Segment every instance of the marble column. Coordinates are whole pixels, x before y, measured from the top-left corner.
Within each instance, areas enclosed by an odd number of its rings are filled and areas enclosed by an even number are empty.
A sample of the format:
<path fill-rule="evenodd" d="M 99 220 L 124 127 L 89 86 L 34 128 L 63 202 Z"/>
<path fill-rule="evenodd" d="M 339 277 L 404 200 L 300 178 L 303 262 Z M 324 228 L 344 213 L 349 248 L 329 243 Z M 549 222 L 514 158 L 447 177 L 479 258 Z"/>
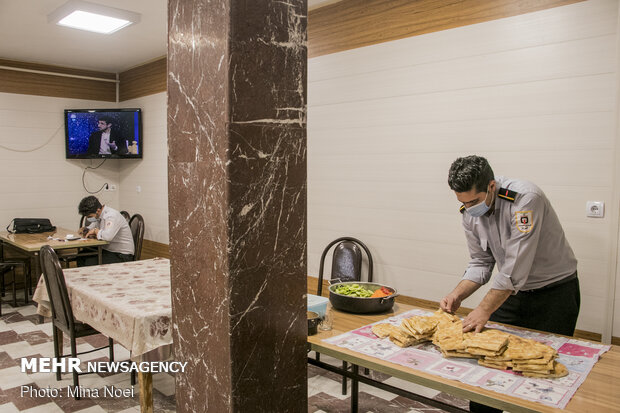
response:
<path fill-rule="evenodd" d="M 256 0 L 168 0 L 168 136 L 169 214 L 174 342 L 177 361 L 188 361 L 186 373 L 176 375 L 177 412 L 301 412 L 307 410 L 306 369 L 306 122 L 307 49 L 306 44 L 307 0 L 272 1 Z"/>

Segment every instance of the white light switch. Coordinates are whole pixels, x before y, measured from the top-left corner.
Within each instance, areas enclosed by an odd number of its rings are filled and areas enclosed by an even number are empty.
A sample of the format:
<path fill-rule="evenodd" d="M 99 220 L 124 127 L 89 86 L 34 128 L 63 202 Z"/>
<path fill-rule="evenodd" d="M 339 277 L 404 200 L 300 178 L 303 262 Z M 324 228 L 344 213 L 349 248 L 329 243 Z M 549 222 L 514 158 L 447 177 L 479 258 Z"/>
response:
<path fill-rule="evenodd" d="M 587 201 L 586 206 L 586 211 L 587 217 L 593 217 L 600 218 L 604 217 L 604 202 L 600 201 Z"/>
<path fill-rule="evenodd" d="M 139 186 L 136 186 L 136 192 L 139 193 L 140 193 L 142 189 L 141 190 L 141 186 L 137 185 Z"/>

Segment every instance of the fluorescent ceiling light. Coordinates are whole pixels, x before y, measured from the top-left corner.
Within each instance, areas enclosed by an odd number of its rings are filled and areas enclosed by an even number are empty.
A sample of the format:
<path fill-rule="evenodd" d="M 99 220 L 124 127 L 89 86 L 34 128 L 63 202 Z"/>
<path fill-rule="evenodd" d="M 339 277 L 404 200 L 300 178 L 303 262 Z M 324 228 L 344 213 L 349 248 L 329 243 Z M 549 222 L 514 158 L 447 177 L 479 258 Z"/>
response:
<path fill-rule="evenodd" d="M 124 10 L 78 0 L 71 0 L 53 12 L 48 17 L 48 22 L 52 22 L 63 26 L 105 34 L 109 34 L 129 25 L 140 21 L 140 14 Z"/>

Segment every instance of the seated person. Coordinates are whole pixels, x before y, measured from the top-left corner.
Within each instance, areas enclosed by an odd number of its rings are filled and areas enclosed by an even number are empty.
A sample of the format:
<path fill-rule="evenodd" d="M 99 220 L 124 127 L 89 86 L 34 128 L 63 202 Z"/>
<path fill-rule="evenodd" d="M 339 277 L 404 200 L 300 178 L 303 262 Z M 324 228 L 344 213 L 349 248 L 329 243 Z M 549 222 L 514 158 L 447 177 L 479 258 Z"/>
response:
<path fill-rule="evenodd" d="M 131 230 L 125 218 L 116 210 L 112 208 L 101 204 L 95 196 L 89 196 L 82 199 L 79 205 L 78 210 L 81 215 L 86 216 L 87 226 L 79 229 L 81 235 L 86 238 L 95 238 L 107 241 L 110 243 L 102 247 L 102 263 L 105 264 L 132 261 L 134 257 L 134 242 Z M 78 257 L 77 264 L 81 266 L 98 265 L 98 256 L 86 256 L 84 257 Z"/>

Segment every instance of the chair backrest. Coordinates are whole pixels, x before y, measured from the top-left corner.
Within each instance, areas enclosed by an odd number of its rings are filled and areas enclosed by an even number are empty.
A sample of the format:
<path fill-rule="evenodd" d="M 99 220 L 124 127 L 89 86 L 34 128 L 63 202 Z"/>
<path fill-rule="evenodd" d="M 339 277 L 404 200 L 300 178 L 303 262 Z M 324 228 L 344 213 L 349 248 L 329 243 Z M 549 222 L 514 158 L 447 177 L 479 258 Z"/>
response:
<path fill-rule="evenodd" d="M 134 262 L 140 259 L 144 235 L 145 226 L 143 217 L 139 214 L 135 214 L 129 219 L 129 224 L 134 242 Z"/>
<path fill-rule="evenodd" d="M 40 253 L 40 264 L 45 282 L 52 311 L 52 316 L 53 324 L 68 334 L 75 329 L 73 314 L 68 295 L 63 272 L 57 256 L 55 252 L 49 245 L 41 246 Z"/>
<path fill-rule="evenodd" d="M 130 218 L 130 214 L 127 211 L 123 210 L 121 211 L 120 212 L 120 213 L 126 220 L 127 221 L 129 222 Z"/>
<path fill-rule="evenodd" d="M 335 246 L 332 258 L 331 280 L 348 281 L 361 281 L 362 254 L 360 247 L 352 241 L 343 241 Z"/>
<path fill-rule="evenodd" d="M 85 226 L 86 215 L 82 215 L 80 220 L 79 227 L 77 228 L 81 228 Z"/>
<path fill-rule="evenodd" d="M 334 250 L 332 261 L 332 279 L 339 279 L 339 281 L 361 281 L 361 276 L 362 256 L 360 248 L 364 250 L 368 259 L 368 282 L 372 282 L 373 274 L 373 262 L 371 253 L 364 243 L 352 237 L 341 237 L 331 242 L 323 251 L 320 262 L 317 295 L 321 296 L 322 290 L 324 265 L 325 257 L 333 245 L 338 244 Z"/>

